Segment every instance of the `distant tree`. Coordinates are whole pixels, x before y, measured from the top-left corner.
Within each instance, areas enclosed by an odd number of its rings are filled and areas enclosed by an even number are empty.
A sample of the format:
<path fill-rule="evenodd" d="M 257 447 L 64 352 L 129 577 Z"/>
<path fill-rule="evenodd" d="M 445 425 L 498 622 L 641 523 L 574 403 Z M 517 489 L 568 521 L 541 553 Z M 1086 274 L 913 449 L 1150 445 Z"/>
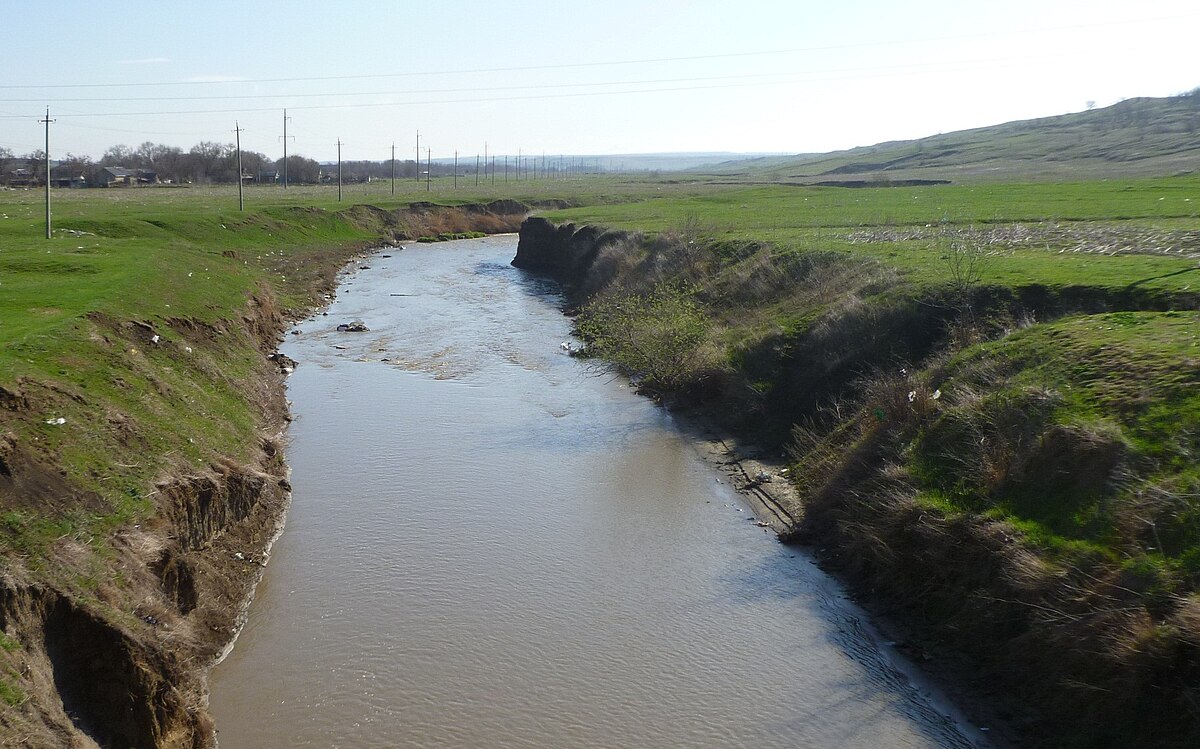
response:
<path fill-rule="evenodd" d="M 134 150 L 125 145 L 115 145 L 106 150 L 102 156 L 100 163 L 104 166 L 118 166 L 130 168 L 135 168 L 137 165 L 137 157 Z"/>
<path fill-rule="evenodd" d="M 55 178 L 59 177 L 62 172 L 68 174 L 73 178 L 78 175 L 84 178 L 88 186 L 96 186 L 101 184 L 103 168 L 92 160 L 91 156 L 68 153 L 59 163 L 55 170 Z"/>
<path fill-rule="evenodd" d="M 187 155 L 178 147 L 158 145 L 151 151 L 149 162 L 144 162 L 143 166 L 154 170 L 159 180 L 175 183 L 186 181 Z"/>
<path fill-rule="evenodd" d="M 0 147 L 0 185 L 7 178 L 9 170 L 14 167 L 11 166 L 14 156 L 11 150 L 4 147 Z"/>
<path fill-rule="evenodd" d="M 248 175 L 255 176 L 263 171 L 272 169 L 274 164 L 274 160 L 270 159 L 267 155 L 257 152 L 243 150 L 241 157 L 243 173 Z"/>
<path fill-rule="evenodd" d="M 145 141 L 134 150 L 134 156 L 137 166 L 143 168 L 153 168 L 152 166 L 157 150 L 163 146 L 149 141 Z"/>
<path fill-rule="evenodd" d="M 235 182 L 236 166 L 234 148 L 231 144 L 222 144 L 214 142 L 204 141 L 192 147 L 186 155 L 187 171 L 190 180 L 197 183 L 222 182 Z"/>
<path fill-rule="evenodd" d="M 179 148 L 145 141 L 134 152 L 134 159 L 137 167 L 154 170 L 158 174 L 160 179 L 171 179 L 176 180 L 184 175 L 179 174 L 183 153 Z"/>
<path fill-rule="evenodd" d="M 287 159 L 287 170 L 289 183 L 317 183 L 321 173 L 321 165 L 314 160 L 303 156 L 295 155 L 289 155 Z M 275 161 L 275 168 L 282 173 L 284 169 L 283 158 Z"/>
<path fill-rule="evenodd" d="M 45 163 L 46 161 L 46 152 L 40 149 L 25 155 L 22 159 L 24 162 L 23 167 L 31 172 L 36 183 L 43 184 L 46 177 Z"/>

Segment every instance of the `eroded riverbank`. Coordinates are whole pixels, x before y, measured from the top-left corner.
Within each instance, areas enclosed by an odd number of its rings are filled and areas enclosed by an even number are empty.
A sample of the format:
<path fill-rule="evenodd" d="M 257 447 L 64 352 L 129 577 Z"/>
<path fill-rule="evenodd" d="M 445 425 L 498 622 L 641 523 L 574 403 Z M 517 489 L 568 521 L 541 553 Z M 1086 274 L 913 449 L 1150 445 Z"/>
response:
<path fill-rule="evenodd" d="M 327 315 L 304 322 L 285 350 L 301 363 L 289 384 L 294 416 L 288 452 L 296 498 L 237 649 L 212 675 L 212 703 L 222 747 L 332 745 L 451 746 L 972 746 L 970 739 L 903 675 L 835 585 L 803 555 L 773 542 L 727 483 L 705 465 L 668 415 L 609 376 L 599 376 L 559 348 L 569 331 L 555 286 L 509 267 L 514 237 L 405 249 L 350 277 Z M 370 333 L 337 333 L 336 324 L 362 318 Z"/>

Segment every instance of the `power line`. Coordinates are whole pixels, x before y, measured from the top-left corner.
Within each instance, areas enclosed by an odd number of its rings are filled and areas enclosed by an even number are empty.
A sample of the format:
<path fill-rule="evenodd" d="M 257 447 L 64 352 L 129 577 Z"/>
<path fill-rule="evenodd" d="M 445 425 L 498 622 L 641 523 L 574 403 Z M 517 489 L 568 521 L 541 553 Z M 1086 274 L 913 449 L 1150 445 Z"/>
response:
<path fill-rule="evenodd" d="M 754 86 L 770 86 L 809 82 L 801 80 L 782 80 L 780 81 L 716 85 L 673 87 L 551 94 L 537 94 L 497 97 L 482 97 L 409 101 L 357 103 L 294 106 L 288 108 L 295 110 L 318 110 L 347 109 L 468 103 L 481 103 L 574 98 L 600 96 L 727 89 Z M 104 112 L 85 114 L 60 115 L 60 117 L 103 117 L 160 116 L 206 114 L 227 114 L 254 113 L 274 111 L 274 108 L 223 108 L 219 109 L 169 110 L 130 112 Z M 0 119 L 25 119 L 34 115 L 0 116 Z"/>
<path fill-rule="evenodd" d="M 215 85 L 352 80 L 544 70 L 589 68 L 594 67 L 768 56 L 812 52 L 821 52 L 914 44 L 924 44 L 985 38 L 1027 35 L 1032 32 L 1054 32 L 1181 20 L 1193 18 L 1200 14 L 1191 13 L 1179 15 L 1044 27 L 1027 27 L 975 33 L 830 45 L 669 57 L 662 57 L 520 66 L 451 69 L 436 71 L 420 71 L 332 76 L 249 78 L 230 80 L 191 80 L 129 83 L 47 84 L 0 84 L 0 89 L 99 88 Z"/>
<path fill-rule="evenodd" d="M 564 88 L 654 84 L 684 82 L 711 81 L 775 77 L 790 74 L 778 73 L 758 73 L 726 76 L 703 76 L 697 77 L 575 83 L 498 86 L 482 86 L 458 88 L 392 90 L 386 91 L 336 92 L 270 94 L 207 95 L 203 96 L 188 95 L 180 96 L 60 98 L 51 99 L 57 103 L 116 102 L 226 100 L 283 98 L 306 98 L 364 96 L 460 93 L 483 91 L 534 90 Z M 17 99 L 12 97 L 5 101 L 12 103 L 27 103 L 44 101 L 45 97 Z M 1004 62 L 1015 58 L 1011 57 L 987 62 Z M 1029 59 L 1026 55 L 1020 59 Z"/>

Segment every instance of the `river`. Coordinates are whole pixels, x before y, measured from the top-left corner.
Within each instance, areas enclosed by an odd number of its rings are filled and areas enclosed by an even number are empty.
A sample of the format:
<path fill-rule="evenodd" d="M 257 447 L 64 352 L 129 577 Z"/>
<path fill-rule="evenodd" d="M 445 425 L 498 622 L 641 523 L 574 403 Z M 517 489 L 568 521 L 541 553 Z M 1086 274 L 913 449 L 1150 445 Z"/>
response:
<path fill-rule="evenodd" d="M 288 382 L 294 418 L 287 448 L 294 490 L 292 507 L 235 649 L 211 674 L 211 702 L 221 749 L 288 747 L 707 747 L 982 747 L 981 737 L 947 718 L 939 700 L 910 683 L 891 648 L 879 646 L 860 613 L 804 553 L 783 546 L 751 522 L 749 510 L 674 426 L 670 416 L 614 378 L 562 351 L 570 330 L 556 285 L 510 267 L 515 235 L 386 250 L 346 277 L 328 314 L 305 321 L 283 350 L 301 363 Z M 370 332 L 338 333 L 336 324 L 364 320 Z"/>

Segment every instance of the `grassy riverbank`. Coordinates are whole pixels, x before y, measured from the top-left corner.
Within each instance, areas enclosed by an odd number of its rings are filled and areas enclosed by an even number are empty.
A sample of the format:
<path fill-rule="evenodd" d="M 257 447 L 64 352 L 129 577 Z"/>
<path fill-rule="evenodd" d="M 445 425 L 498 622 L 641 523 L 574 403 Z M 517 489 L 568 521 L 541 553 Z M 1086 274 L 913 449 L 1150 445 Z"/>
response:
<path fill-rule="evenodd" d="M 872 597 L 926 628 L 926 647 L 962 651 L 1002 701 L 1018 693 L 1040 708 L 1024 728 L 1050 745 L 1184 745 L 1196 737 L 1200 635 L 1198 325 L 1200 178 L 1181 178 L 1063 184 L 832 188 L 601 178 L 427 192 L 409 183 L 394 198 L 385 184 L 348 187 L 344 204 L 330 188 L 251 191 L 243 213 L 231 188 L 56 192 L 54 238 L 41 236 L 40 193 L 0 192 L 0 621 L 0 736 L 53 747 L 74 731 L 60 701 L 85 704 L 83 730 L 129 745 L 180 746 L 207 734 L 195 675 L 226 639 L 283 503 L 279 432 L 285 417 L 278 365 L 266 359 L 288 319 L 321 302 L 338 270 L 366 245 L 462 232 L 512 230 L 524 206 L 481 202 L 503 199 L 543 205 L 551 218 L 620 228 L 574 280 L 592 350 L 636 374 L 647 391 L 704 409 L 733 428 L 790 451 L 798 486 L 795 537 L 814 541 Z M 102 674 L 120 674 L 132 702 L 151 704 L 166 683 L 178 692 L 156 716 L 107 720 L 116 708 L 89 685 Z"/>
<path fill-rule="evenodd" d="M 279 364 L 268 359 L 287 321 L 322 303 L 340 269 L 366 247 L 446 233 L 512 231 L 524 215 L 524 205 L 453 202 L 455 206 L 410 205 L 412 198 L 377 206 L 338 204 L 324 191 L 297 191 L 239 213 L 233 190 L 56 191 L 54 236 L 44 237 L 39 193 L 0 192 L 0 631 L 4 632 L 0 657 L 0 744 L 66 746 L 80 730 L 104 746 L 206 746 L 213 740 L 202 705 L 204 669 L 236 630 L 237 618 L 287 502 L 280 434 L 287 416 Z"/>
<path fill-rule="evenodd" d="M 795 537 L 825 548 L 829 561 L 925 633 L 925 647 L 950 647 L 965 654 L 985 691 L 1023 721 L 1023 746 L 1189 746 L 1200 736 L 1200 311 L 1199 179 L 1187 178 L 1099 183 L 907 188 L 743 188 L 707 196 L 558 211 L 548 217 L 645 233 L 587 237 L 575 278 L 580 327 L 593 353 L 623 365 L 650 393 L 703 411 L 790 452 L 800 496 Z"/>

